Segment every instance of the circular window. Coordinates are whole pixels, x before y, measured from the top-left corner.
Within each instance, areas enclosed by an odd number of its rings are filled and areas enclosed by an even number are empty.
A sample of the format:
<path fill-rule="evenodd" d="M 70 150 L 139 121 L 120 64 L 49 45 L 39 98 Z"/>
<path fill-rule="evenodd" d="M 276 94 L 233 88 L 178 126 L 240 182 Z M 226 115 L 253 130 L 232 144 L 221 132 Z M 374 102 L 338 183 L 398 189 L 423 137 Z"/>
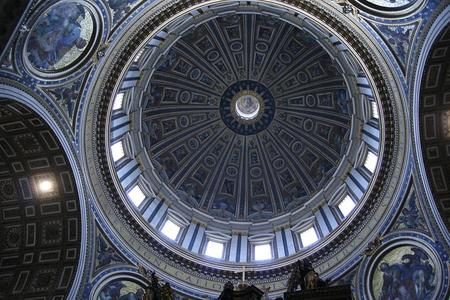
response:
<path fill-rule="evenodd" d="M 245 91 L 242 96 L 239 96 L 235 104 L 235 108 L 237 115 L 241 118 L 246 120 L 250 120 L 255 119 L 255 118 L 258 114 L 260 111 L 260 101 L 254 96 L 246 91 Z"/>

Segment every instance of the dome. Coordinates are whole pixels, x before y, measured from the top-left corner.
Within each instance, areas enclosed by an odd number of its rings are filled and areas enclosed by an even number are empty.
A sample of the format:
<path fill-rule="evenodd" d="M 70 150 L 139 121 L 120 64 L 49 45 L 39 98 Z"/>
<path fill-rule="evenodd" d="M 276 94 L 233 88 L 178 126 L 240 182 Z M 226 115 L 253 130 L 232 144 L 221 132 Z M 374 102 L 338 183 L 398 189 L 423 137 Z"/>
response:
<path fill-rule="evenodd" d="M 131 119 L 131 123 L 142 122 L 141 140 L 158 178 L 151 181 L 162 181 L 167 189 L 174 194 L 179 203 L 223 220 L 264 221 L 297 209 L 303 206 L 340 173 L 338 168 L 350 146 L 351 117 L 353 110 L 352 96 L 340 67 L 310 33 L 271 16 L 252 14 L 235 14 L 209 20 L 192 29 L 167 47 L 166 54 L 146 64 L 144 68 L 151 70 L 142 101 L 142 115 Z"/>
<path fill-rule="evenodd" d="M 112 103 L 110 139 L 113 162 L 112 171 L 116 174 L 118 188 L 125 194 L 125 206 L 138 213 L 137 218 L 175 242 L 177 246 L 192 251 L 191 243 L 180 243 L 179 232 L 188 231 L 191 226 L 200 227 L 213 239 L 223 244 L 232 239 L 232 231 L 245 232 L 250 240 L 264 241 L 272 239 L 280 225 L 310 237 L 301 242 L 302 248 L 313 244 L 337 228 L 338 223 L 348 217 L 364 196 L 375 173 L 379 148 L 379 124 L 378 107 L 365 74 L 351 55 L 342 51 L 345 47 L 332 35 L 309 20 L 303 21 L 273 16 L 276 6 L 255 12 L 251 4 L 236 11 L 226 7 L 209 7 L 216 14 L 199 16 L 192 20 L 181 18 L 164 28 L 140 50 L 133 60 Z M 236 258 L 222 255 L 218 257 L 233 262 Z M 114 158 L 116 147 L 121 149 L 119 158 Z M 331 224 L 320 229 L 319 221 Z M 131 184 L 130 176 L 138 176 L 138 180 Z M 169 233 L 166 226 L 173 226 L 174 233 Z M 286 248 L 287 256 L 295 251 Z"/>
<path fill-rule="evenodd" d="M 401 147 L 392 140 L 398 136 L 391 99 L 396 92 L 384 76 L 391 71 L 379 67 L 376 55 L 357 38 L 370 42 L 360 35 L 356 36 L 340 23 L 345 21 L 308 6 L 289 7 L 280 3 L 231 1 L 179 7 L 175 4 L 169 15 L 160 15 L 158 11 L 146 11 L 139 19 L 142 23 L 134 24 L 97 71 L 101 79 L 92 90 L 92 103 L 86 108 L 85 151 L 88 171 L 102 216 L 136 255 L 135 260 L 147 264 L 161 266 L 163 279 L 176 283 L 178 288 L 207 284 L 208 293 L 215 296 L 221 287 L 215 283 L 237 280 L 236 272 L 244 266 L 251 269 L 247 279 L 260 285 L 266 279 L 275 284 L 274 293 L 280 293 L 292 262 L 305 257 L 328 271 L 348 261 L 350 253 L 364 242 L 344 239 L 350 234 L 370 231 L 376 219 L 369 217 L 388 209 L 390 195 L 395 192 L 387 184 L 400 169 L 392 166 L 394 148 Z M 193 276 L 198 283 L 188 282 L 181 274 L 176 271 L 179 267 Z"/>

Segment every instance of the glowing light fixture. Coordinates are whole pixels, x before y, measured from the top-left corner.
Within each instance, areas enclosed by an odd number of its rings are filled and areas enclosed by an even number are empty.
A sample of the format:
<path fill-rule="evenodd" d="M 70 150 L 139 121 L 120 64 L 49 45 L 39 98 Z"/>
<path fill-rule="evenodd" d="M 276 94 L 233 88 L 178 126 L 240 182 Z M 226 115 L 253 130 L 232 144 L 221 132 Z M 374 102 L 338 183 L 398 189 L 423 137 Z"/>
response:
<path fill-rule="evenodd" d="M 38 183 L 38 185 L 39 191 L 43 193 L 49 193 L 53 191 L 54 189 L 54 183 L 52 181 L 48 180 L 43 180 Z"/>

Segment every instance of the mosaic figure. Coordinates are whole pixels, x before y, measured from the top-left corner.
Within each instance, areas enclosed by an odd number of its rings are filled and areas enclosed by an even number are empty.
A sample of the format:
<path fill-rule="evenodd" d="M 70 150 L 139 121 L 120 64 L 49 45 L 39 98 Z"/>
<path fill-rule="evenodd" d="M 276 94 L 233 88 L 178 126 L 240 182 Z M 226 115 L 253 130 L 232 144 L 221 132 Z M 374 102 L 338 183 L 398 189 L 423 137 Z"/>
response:
<path fill-rule="evenodd" d="M 75 61 L 83 52 L 92 36 L 92 17 L 86 10 L 83 5 L 76 3 L 63 3 L 52 8 L 39 19 L 36 26 L 33 29 L 30 35 L 27 46 L 28 58 L 31 64 L 36 68 L 40 70 L 54 70 L 62 68 Z M 90 23 L 91 26 L 86 26 Z"/>
<path fill-rule="evenodd" d="M 98 296 L 97 300 L 143 300 L 145 294 L 143 288 L 136 284 L 136 283 L 124 280 L 114 281 L 107 284 L 100 292 Z"/>
<path fill-rule="evenodd" d="M 397 252 L 397 254 L 401 254 L 400 261 L 393 259 L 396 256 L 386 256 L 379 264 L 377 268 L 378 275 L 381 280 L 378 285 L 378 290 L 375 291 L 376 299 L 385 300 L 420 300 L 433 299 L 433 295 L 435 288 L 435 272 L 434 267 L 431 263 L 428 256 L 422 249 L 415 247 L 407 247 L 409 251 Z M 378 279 L 374 277 L 375 283 Z"/>
<path fill-rule="evenodd" d="M 112 263 L 113 262 L 122 262 L 123 260 L 120 256 L 116 251 L 116 250 L 109 245 L 101 235 L 97 236 L 98 247 L 97 251 L 98 255 L 97 254 L 98 267 L 100 267 L 108 265 Z"/>

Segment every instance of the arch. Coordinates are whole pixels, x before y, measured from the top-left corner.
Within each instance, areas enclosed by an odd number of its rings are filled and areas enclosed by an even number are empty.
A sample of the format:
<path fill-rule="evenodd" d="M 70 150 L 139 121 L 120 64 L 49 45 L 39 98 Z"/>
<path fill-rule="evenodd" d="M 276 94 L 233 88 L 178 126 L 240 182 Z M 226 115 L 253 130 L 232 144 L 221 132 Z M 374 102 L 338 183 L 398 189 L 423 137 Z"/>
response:
<path fill-rule="evenodd" d="M 79 245 L 76 251 L 76 262 L 73 266 L 73 272 L 70 278 L 70 286 L 67 287 L 65 297 L 74 298 L 78 293 L 81 283 L 86 262 L 87 250 L 87 240 L 88 218 L 86 210 L 86 205 L 84 187 L 83 181 L 74 147 L 70 142 L 72 139 L 68 137 L 66 133 L 70 130 L 58 121 L 56 115 L 49 111 L 45 105 L 25 87 L 15 84 L 13 85 L 6 82 L 0 82 L 0 107 L 20 107 L 29 112 L 30 117 L 36 125 L 40 126 L 45 133 L 35 137 L 42 146 L 43 150 L 50 148 L 50 152 L 46 153 L 42 152 L 41 155 L 47 155 L 53 159 L 53 162 L 47 158 L 49 167 L 37 168 L 36 174 L 45 172 L 40 171 L 45 170 L 50 171 L 53 165 L 61 169 L 59 173 L 59 185 L 56 189 L 58 194 L 64 194 L 63 199 L 68 199 L 72 196 L 72 200 L 64 202 L 55 202 L 55 212 L 50 211 L 49 216 L 53 217 L 59 214 L 58 211 L 66 213 L 69 211 L 76 212 L 76 216 L 73 215 L 71 221 L 61 216 L 62 222 L 73 222 L 67 227 L 75 226 L 77 230 L 76 236 L 63 238 L 71 239 Z M 45 196 L 32 194 L 40 192 L 36 189 L 38 186 L 32 183 L 31 196 L 31 200 L 42 198 L 53 200 L 60 196 L 53 195 Z M 65 251 L 61 251 L 59 256 L 66 255 L 67 249 Z M 49 177 L 57 178 L 54 174 Z M 33 181 L 39 177 L 33 177 Z M 23 172 L 25 178 L 27 173 Z M 33 122 L 27 125 L 32 126 Z M 29 214 L 33 213 L 30 209 Z M 50 145 L 45 141 L 49 141 Z M 38 208 L 42 211 L 42 207 Z M 68 252 L 74 253 L 72 250 Z"/>
<path fill-rule="evenodd" d="M 422 50 L 419 56 L 415 73 L 413 77 L 412 92 L 412 119 L 413 139 L 415 144 L 414 151 L 413 149 L 416 159 L 416 166 L 418 170 L 418 174 L 422 180 L 424 192 L 433 212 L 436 216 L 441 213 L 433 195 L 433 191 L 429 181 L 427 179 L 426 161 L 423 155 L 424 151 L 422 143 L 421 132 L 421 114 L 422 82 L 425 75 L 428 60 L 435 43 L 443 31 L 450 21 L 450 7 L 447 7 L 437 18 L 429 30 L 426 38 L 423 43 Z M 438 217 L 436 220 L 445 239 L 450 243 L 450 234 L 447 228 L 449 228 L 449 223 Z"/>

